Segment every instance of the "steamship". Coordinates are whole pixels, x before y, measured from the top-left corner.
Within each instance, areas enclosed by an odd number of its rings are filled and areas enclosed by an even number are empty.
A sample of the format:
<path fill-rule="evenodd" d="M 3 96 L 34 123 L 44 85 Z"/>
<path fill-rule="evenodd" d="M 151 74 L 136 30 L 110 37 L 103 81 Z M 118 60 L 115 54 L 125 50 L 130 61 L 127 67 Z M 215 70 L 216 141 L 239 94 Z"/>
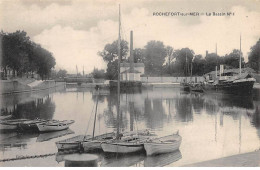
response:
<path fill-rule="evenodd" d="M 217 76 L 216 76 L 215 80 L 211 80 L 205 81 L 203 87 L 204 91 L 214 90 L 214 91 L 227 93 L 236 94 L 242 94 L 249 95 L 252 93 L 254 82 L 256 81 L 244 68 L 244 72 L 242 73 L 238 73 L 238 69 L 228 69 L 230 70 L 224 70 L 219 72 L 221 73 Z"/>
<path fill-rule="evenodd" d="M 224 66 L 220 64 L 219 76 L 218 73 L 217 67 L 216 65 L 215 77 L 215 81 L 210 80 L 212 81 L 205 82 L 203 87 L 205 91 L 209 90 L 222 91 L 226 93 L 238 94 L 238 95 L 242 94 L 249 95 L 252 93 L 254 83 L 256 80 L 251 76 L 246 68 L 242 70 L 241 65 L 242 61 L 241 42 L 241 34 L 240 36 L 240 52 L 239 69 L 234 69 L 224 70 Z"/>

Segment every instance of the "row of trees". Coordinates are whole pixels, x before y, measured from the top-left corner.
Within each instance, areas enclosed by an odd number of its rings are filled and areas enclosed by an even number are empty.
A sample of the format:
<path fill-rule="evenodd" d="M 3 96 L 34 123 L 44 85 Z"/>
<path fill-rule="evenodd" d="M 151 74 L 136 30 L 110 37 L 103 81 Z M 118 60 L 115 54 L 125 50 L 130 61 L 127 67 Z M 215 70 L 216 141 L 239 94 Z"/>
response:
<path fill-rule="evenodd" d="M 215 53 L 208 53 L 204 59 L 200 54 L 196 55 L 192 49 L 186 48 L 178 49 L 174 50 L 173 47 L 163 45 L 163 42 L 157 41 L 151 41 L 143 48 L 137 48 L 133 50 L 134 58 L 134 62 L 143 62 L 145 66 L 145 74 L 151 76 L 179 76 L 198 75 L 200 76 L 211 71 L 215 70 L 215 67 L 224 64 L 228 68 L 238 68 L 239 66 L 240 51 L 238 49 L 234 49 L 231 53 L 227 54 L 224 56 L 220 56 Z M 106 77 L 109 79 L 117 79 L 118 60 L 117 49 L 117 41 L 114 42 L 105 46 L 103 50 L 98 53 L 104 60 L 107 64 Z M 257 72 L 259 72 L 260 66 L 260 38 L 257 43 L 252 47 L 249 55 L 249 59 L 248 63 L 244 63 L 244 59 L 242 56 L 242 67 L 248 66 L 252 68 Z M 122 62 L 126 61 L 127 62 L 130 60 L 127 57 L 129 51 L 128 46 L 128 42 L 121 40 L 121 57 Z"/>
<path fill-rule="evenodd" d="M 6 33 L 2 31 L 0 33 L 0 37 L 2 44 L 2 57 L 1 66 L 4 71 L 4 75 L 7 76 L 7 70 L 11 68 L 13 75 L 22 76 L 26 74 L 28 78 L 29 74 L 33 75 L 33 73 L 39 74 L 42 79 L 46 79 L 50 77 L 51 69 L 56 65 L 55 59 L 51 53 L 37 44 L 32 41 L 25 31 L 17 31 L 13 33 Z"/>

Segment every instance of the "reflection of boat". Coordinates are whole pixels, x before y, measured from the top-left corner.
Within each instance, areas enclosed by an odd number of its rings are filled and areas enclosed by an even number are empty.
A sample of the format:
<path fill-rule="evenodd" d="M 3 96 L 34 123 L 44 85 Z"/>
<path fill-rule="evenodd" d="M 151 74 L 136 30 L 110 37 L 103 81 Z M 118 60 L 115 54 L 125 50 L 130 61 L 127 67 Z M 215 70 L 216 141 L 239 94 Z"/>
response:
<path fill-rule="evenodd" d="M 176 151 L 171 153 L 167 153 L 155 155 L 146 157 L 144 160 L 144 167 L 162 167 L 170 164 L 177 161 L 182 158 L 181 152 L 178 150 Z"/>
<path fill-rule="evenodd" d="M 64 130 L 68 128 L 70 128 L 68 127 L 76 121 L 72 120 L 68 120 L 60 121 L 56 120 L 53 120 L 43 123 L 36 124 L 40 132 L 44 132 L 57 131 Z"/>
<path fill-rule="evenodd" d="M 18 124 L 28 120 L 29 119 L 13 119 L 11 120 L 4 120 L 0 122 L 0 130 L 16 130 L 18 128 Z"/>
<path fill-rule="evenodd" d="M 137 154 L 132 154 L 122 155 L 118 156 L 114 154 L 105 154 L 103 159 L 101 161 L 100 166 L 103 167 L 127 167 L 132 166 L 139 163 L 145 159 L 145 155 L 144 154 L 140 154 L 136 155 Z"/>
<path fill-rule="evenodd" d="M 69 129 L 66 130 L 58 131 L 47 133 L 43 133 L 38 136 L 36 142 L 41 142 L 50 140 L 56 138 L 67 135 L 71 134 L 75 134 L 73 133 L 75 132 Z"/>
<path fill-rule="evenodd" d="M 174 134 L 158 138 L 154 139 L 151 139 L 151 140 L 144 143 L 144 147 L 147 155 L 153 155 L 157 154 L 173 152 L 179 149 L 182 139 L 180 135 L 177 133 L 178 134 Z"/>

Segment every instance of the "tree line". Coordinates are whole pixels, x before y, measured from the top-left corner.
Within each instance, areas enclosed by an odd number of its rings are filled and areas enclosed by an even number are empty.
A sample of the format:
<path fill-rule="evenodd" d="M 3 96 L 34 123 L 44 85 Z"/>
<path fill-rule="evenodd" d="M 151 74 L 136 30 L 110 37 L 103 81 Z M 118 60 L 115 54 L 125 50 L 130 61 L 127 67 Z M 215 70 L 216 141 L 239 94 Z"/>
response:
<path fill-rule="evenodd" d="M 2 57 L 1 66 L 3 70 L 5 78 L 7 75 L 7 71 L 12 70 L 13 77 L 16 75 L 20 77 L 24 75 L 29 76 L 29 75 L 33 76 L 34 72 L 35 73 L 39 74 L 42 79 L 48 79 L 51 73 L 51 69 L 56 65 L 55 59 L 52 54 L 52 53 L 47 50 L 43 48 L 38 44 L 32 41 L 25 31 L 18 31 L 11 33 L 6 33 L 2 31 L 0 33 L 0 38 L 2 47 L 2 51 L 1 53 Z"/>
<path fill-rule="evenodd" d="M 214 71 L 216 67 L 221 64 L 225 65 L 225 68 L 239 68 L 240 50 L 234 49 L 228 54 L 221 56 L 216 53 L 209 53 L 204 57 L 200 54 L 195 54 L 193 50 L 189 48 L 174 49 L 173 47 L 169 46 L 165 46 L 163 42 L 154 40 L 149 42 L 142 48 L 137 48 L 133 50 L 134 60 L 135 63 L 140 62 L 144 63 L 145 67 L 145 75 L 148 76 L 196 76 L 201 76 L 211 71 Z M 111 43 L 106 44 L 103 50 L 98 52 L 98 56 L 99 54 L 107 64 L 107 69 L 105 75 L 107 79 L 117 79 L 118 62 L 117 47 L 117 40 Z M 251 67 L 258 73 L 260 69 L 260 38 L 255 45 L 251 47 L 247 64 L 244 60 L 244 57 L 242 57 L 242 67 Z M 129 62 L 128 53 L 129 53 L 128 42 L 122 39 L 121 44 L 121 62 Z"/>

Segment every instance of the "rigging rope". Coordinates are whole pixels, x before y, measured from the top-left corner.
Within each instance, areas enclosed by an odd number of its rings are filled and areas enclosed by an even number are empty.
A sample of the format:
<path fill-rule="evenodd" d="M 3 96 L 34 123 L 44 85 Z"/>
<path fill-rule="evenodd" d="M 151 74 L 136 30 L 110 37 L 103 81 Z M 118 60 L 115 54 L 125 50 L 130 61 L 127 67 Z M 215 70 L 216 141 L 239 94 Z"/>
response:
<path fill-rule="evenodd" d="M 93 114 L 95 104 L 93 104 L 93 105 L 90 117 L 88 121 L 87 129 L 86 129 L 83 140 L 83 142 L 87 134 L 89 127 L 91 118 Z"/>

